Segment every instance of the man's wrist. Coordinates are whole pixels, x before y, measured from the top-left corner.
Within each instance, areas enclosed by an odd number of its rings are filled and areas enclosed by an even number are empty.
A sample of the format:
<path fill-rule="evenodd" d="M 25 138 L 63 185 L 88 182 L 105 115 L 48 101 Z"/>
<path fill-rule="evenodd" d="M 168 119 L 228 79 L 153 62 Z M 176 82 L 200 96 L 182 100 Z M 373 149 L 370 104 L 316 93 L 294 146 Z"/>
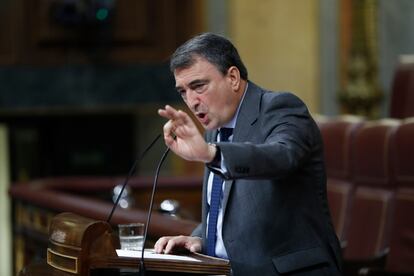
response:
<path fill-rule="evenodd" d="M 220 164 L 221 158 L 221 154 L 220 149 L 217 145 L 217 144 L 212 143 L 208 143 L 210 155 L 209 161 L 205 163 L 215 166 L 216 166 Z"/>

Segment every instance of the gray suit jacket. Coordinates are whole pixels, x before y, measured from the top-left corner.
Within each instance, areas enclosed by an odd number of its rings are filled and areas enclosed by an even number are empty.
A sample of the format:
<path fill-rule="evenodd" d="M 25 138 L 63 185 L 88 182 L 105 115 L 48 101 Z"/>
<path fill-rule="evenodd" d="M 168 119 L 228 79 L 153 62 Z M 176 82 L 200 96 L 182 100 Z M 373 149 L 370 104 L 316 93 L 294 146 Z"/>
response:
<path fill-rule="evenodd" d="M 218 143 L 228 171 L 222 176 L 226 178 L 222 206 L 224 213 L 222 233 L 225 246 L 234 275 L 328 275 L 339 275 L 341 260 L 340 247 L 332 225 L 328 208 L 326 192 L 326 178 L 324 166 L 322 142 L 319 130 L 302 101 L 292 94 L 266 91 L 250 82 L 238 116 L 232 143 Z M 208 175 L 214 167 L 207 167 L 203 187 L 202 222 L 192 234 L 202 237 L 206 241 L 206 219 L 208 211 L 208 205 L 206 200 Z M 215 141 L 216 131 L 206 132 L 206 140 L 210 142 Z"/>

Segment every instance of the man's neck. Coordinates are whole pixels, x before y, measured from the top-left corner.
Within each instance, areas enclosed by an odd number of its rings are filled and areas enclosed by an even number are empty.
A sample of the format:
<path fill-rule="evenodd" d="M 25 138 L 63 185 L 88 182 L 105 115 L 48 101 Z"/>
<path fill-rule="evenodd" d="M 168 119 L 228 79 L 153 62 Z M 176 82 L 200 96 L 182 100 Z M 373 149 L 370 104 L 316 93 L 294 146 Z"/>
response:
<path fill-rule="evenodd" d="M 229 128 L 233 128 L 235 127 L 239 111 L 241 106 L 248 87 L 248 82 L 243 80 L 240 86 L 240 90 L 243 86 L 243 90 L 239 91 L 242 93 L 239 93 L 240 97 L 239 101 L 238 106 L 235 113 L 233 117 L 229 122 L 222 126 L 223 127 Z"/>

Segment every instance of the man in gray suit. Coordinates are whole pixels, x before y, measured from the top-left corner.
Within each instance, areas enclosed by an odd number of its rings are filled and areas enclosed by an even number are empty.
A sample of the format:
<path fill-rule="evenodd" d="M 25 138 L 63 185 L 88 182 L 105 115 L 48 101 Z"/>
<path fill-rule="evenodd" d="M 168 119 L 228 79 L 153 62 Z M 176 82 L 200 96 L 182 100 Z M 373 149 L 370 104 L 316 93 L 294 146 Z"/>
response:
<path fill-rule="evenodd" d="M 195 37 L 178 48 L 171 58 L 170 67 L 175 77 L 177 91 L 198 120 L 207 131 L 204 138 L 189 115 L 168 105 L 158 113 L 169 120 L 164 127 L 164 138 L 168 147 L 178 155 L 187 160 L 206 163 L 206 170 L 203 187 L 202 222 L 194 231 L 192 236 L 161 237 L 155 244 L 155 252 L 167 253 L 184 248 L 194 252 L 200 252 L 230 260 L 233 275 L 340 275 L 341 259 L 340 247 L 331 222 L 326 195 L 326 180 L 321 136 L 304 103 L 291 93 L 272 92 L 264 90 L 248 80 L 247 71 L 232 43 L 223 37 L 208 32 Z M 230 137 L 223 137 L 227 131 Z"/>

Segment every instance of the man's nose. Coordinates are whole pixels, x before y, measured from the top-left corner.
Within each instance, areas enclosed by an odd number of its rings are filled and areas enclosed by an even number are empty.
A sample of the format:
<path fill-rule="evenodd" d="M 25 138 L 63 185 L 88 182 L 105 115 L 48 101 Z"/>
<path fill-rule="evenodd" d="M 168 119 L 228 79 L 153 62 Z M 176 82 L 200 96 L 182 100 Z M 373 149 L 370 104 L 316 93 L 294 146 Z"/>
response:
<path fill-rule="evenodd" d="M 187 105 L 194 110 L 198 106 L 199 102 L 199 98 L 197 93 L 193 90 L 189 89 L 187 92 Z"/>

